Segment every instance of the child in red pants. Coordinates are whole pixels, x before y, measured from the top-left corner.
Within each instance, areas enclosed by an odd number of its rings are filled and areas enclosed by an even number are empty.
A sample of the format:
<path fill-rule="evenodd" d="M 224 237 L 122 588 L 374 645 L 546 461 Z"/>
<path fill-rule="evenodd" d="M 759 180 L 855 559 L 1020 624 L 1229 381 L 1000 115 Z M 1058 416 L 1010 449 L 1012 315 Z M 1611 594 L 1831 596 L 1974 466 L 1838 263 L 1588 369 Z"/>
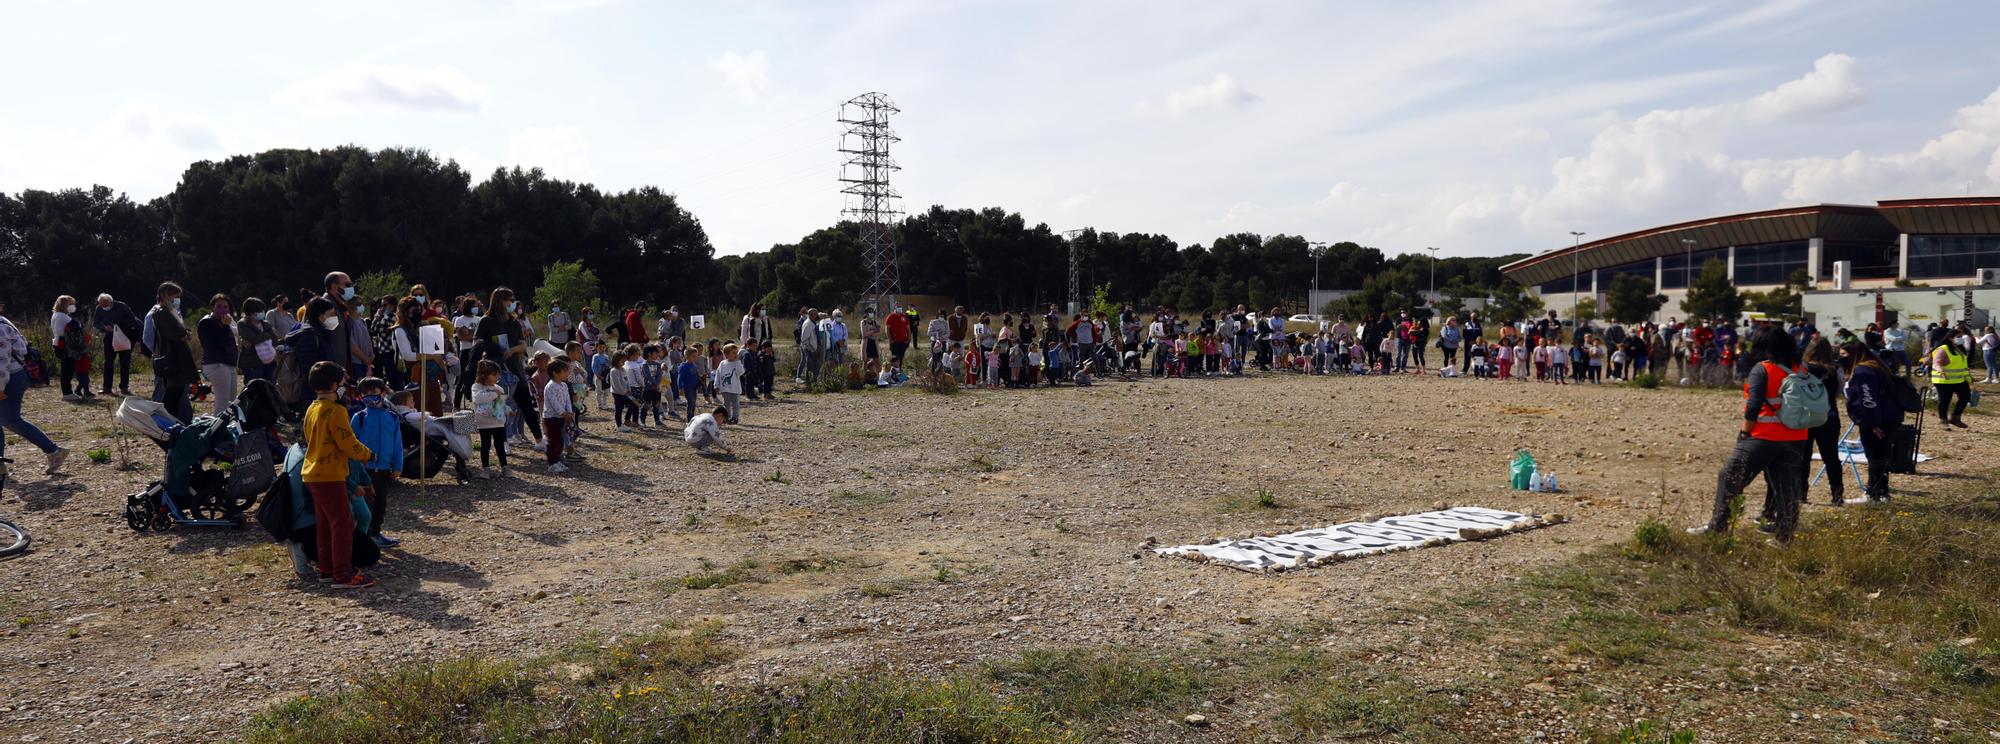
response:
<path fill-rule="evenodd" d="M 318 395 L 305 414 L 303 438 L 307 448 L 302 471 L 302 481 L 310 493 L 315 515 L 319 573 L 335 590 L 374 587 L 375 581 L 359 573 L 352 564 L 352 539 L 355 523 L 348 496 L 347 482 L 351 460 L 367 461 L 373 458 L 372 452 L 357 440 L 351 427 L 347 410 L 338 399 L 337 391 L 347 375 L 337 362 L 321 361 L 309 369 L 307 381 Z"/>
<path fill-rule="evenodd" d="M 568 381 L 572 369 L 567 359 L 559 358 L 550 362 L 548 368 L 549 382 L 544 386 L 541 413 L 549 473 L 565 473 L 568 469 L 562 462 L 564 445 L 569 425 L 573 422 L 575 414 L 570 395 Z"/>

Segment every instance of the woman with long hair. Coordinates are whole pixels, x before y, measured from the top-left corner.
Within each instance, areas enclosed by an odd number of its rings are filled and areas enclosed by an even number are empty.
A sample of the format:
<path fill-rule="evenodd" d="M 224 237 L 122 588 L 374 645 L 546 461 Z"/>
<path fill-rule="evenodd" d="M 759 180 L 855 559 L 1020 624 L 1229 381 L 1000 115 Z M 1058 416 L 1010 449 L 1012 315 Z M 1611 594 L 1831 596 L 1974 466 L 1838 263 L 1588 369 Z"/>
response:
<path fill-rule="evenodd" d="M 1842 476 L 1838 454 L 1842 430 L 1836 400 L 1845 380 L 1845 371 L 1838 360 L 1832 344 L 1823 337 L 1815 337 L 1807 346 L 1804 358 L 1807 372 L 1820 381 L 1827 393 L 1829 411 L 1826 421 L 1809 431 L 1810 440 L 1817 449 L 1827 470 L 1832 505 L 1839 506 L 1845 504 L 1844 493 L 1845 480 Z M 1803 488 L 1800 495 L 1808 495 Z"/>
<path fill-rule="evenodd" d="M 442 379 L 445 374 L 443 354 L 421 354 L 420 330 L 427 322 L 424 317 L 425 307 L 413 296 L 406 296 L 397 303 L 395 310 L 395 324 L 389 333 L 399 367 L 408 382 L 418 387 L 418 407 L 434 416 L 442 416 Z"/>
<path fill-rule="evenodd" d="M 1894 383 L 1893 374 L 1876 353 L 1867 347 L 1865 342 L 1852 342 L 1842 347 L 1843 363 L 1846 379 L 1844 394 L 1849 415 L 1858 430 L 1860 442 L 1868 461 L 1866 496 L 1872 502 L 1889 500 L 1889 469 L 1892 464 L 1892 438 L 1902 426 L 1905 412 L 1900 408 L 1890 387 Z"/>

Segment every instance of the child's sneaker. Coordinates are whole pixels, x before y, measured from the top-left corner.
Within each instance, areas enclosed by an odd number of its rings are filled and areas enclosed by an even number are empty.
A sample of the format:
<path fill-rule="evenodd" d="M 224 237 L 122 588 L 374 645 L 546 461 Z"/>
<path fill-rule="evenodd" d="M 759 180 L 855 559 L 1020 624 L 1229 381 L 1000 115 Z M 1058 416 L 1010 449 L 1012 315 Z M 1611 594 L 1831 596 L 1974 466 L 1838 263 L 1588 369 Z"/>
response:
<path fill-rule="evenodd" d="M 559 474 L 567 472 L 568 468 L 560 462 L 549 465 L 547 472 L 554 474 Z"/>
<path fill-rule="evenodd" d="M 376 586 L 377 582 L 363 574 L 357 572 L 345 581 L 334 580 L 331 584 L 331 588 L 338 590 L 368 588 Z"/>

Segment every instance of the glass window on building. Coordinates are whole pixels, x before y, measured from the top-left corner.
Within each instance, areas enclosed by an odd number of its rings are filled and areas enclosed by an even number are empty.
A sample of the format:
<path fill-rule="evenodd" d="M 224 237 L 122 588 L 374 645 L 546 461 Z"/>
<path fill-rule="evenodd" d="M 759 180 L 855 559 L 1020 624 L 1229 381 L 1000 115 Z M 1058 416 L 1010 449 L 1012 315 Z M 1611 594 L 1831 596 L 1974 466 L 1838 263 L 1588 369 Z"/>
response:
<path fill-rule="evenodd" d="M 1827 241 L 1823 246 L 1819 279 L 1830 280 L 1833 276 L 1833 264 L 1838 261 L 1852 261 L 1853 279 L 1892 279 L 1898 277 L 1899 245 L 1892 241 Z"/>
<path fill-rule="evenodd" d="M 1576 277 L 1565 276 L 1559 279 L 1539 285 L 1543 296 L 1570 293 L 1576 284 L 1571 281 Z M 1589 282 L 1589 275 L 1586 271 L 1582 276 L 1580 283 L 1587 289 Z"/>
<path fill-rule="evenodd" d="M 1947 236 L 1913 235 L 1909 237 L 1909 256 L 1908 261 L 1909 279 L 1970 277 L 1980 268 L 2000 268 L 2000 236 Z"/>
<path fill-rule="evenodd" d="M 1738 285 L 1774 285 L 1784 283 L 1793 272 L 1806 269 L 1808 258 L 1808 243 L 1803 240 L 1747 246 L 1737 246 L 1735 256 L 1734 283 Z"/>
<path fill-rule="evenodd" d="M 1649 259 L 1598 270 L 1598 289 L 1607 293 L 1613 282 L 1617 276 L 1627 274 L 1635 276 L 1645 281 L 1648 287 L 1652 287 L 1655 281 L 1655 260 Z"/>
<path fill-rule="evenodd" d="M 1686 289 L 1694 278 L 1708 260 L 1718 260 L 1726 262 L 1728 258 L 1727 247 L 1696 252 L 1668 255 L 1662 257 L 1660 289 Z"/>

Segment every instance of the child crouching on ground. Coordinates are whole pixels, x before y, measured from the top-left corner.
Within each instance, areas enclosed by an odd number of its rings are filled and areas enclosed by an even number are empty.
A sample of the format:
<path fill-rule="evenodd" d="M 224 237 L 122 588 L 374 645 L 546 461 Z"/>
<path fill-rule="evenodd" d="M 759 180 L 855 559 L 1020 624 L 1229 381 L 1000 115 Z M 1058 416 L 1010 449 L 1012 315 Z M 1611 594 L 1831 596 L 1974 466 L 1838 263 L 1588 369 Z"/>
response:
<path fill-rule="evenodd" d="M 693 417 L 684 430 L 684 440 L 699 453 L 706 454 L 713 450 L 725 454 L 733 454 L 732 450 L 725 444 L 719 420 L 727 417 L 729 413 L 726 407 L 717 406 L 713 411 Z"/>
<path fill-rule="evenodd" d="M 562 462 L 564 448 L 575 419 L 568 383 L 571 372 L 571 367 L 567 358 L 551 361 L 547 369 L 549 380 L 544 387 L 541 413 L 549 473 L 562 473 L 568 470 Z"/>

